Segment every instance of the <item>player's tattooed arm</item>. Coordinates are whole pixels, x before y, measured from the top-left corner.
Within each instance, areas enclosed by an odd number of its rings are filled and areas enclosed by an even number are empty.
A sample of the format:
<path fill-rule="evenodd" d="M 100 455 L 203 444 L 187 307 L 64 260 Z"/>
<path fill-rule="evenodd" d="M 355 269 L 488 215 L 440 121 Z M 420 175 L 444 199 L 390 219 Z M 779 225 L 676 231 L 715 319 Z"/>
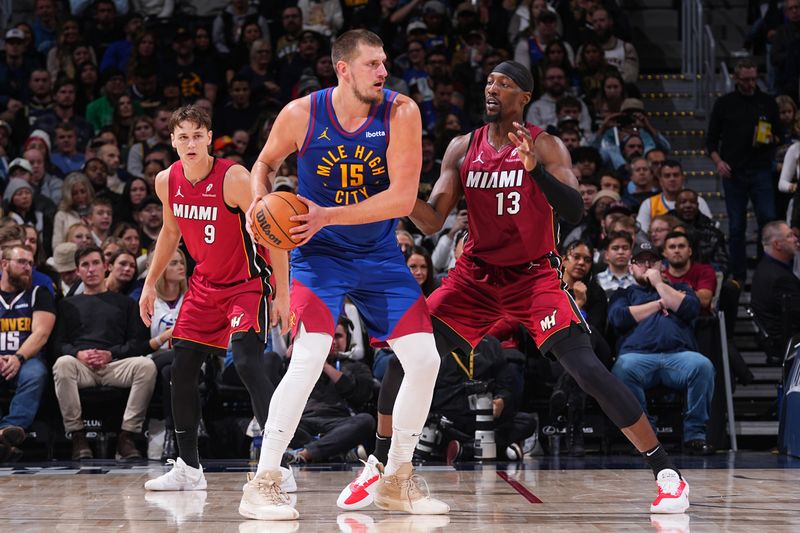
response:
<path fill-rule="evenodd" d="M 410 216 L 415 225 L 426 235 L 431 235 L 441 230 L 447 218 L 457 204 L 463 193 L 460 177 L 460 169 L 469 146 L 470 135 L 463 135 L 453 139 L 449 144 L 443 159 L 440 176 L 436 182 L 427 203 L 418 199 Z"/>

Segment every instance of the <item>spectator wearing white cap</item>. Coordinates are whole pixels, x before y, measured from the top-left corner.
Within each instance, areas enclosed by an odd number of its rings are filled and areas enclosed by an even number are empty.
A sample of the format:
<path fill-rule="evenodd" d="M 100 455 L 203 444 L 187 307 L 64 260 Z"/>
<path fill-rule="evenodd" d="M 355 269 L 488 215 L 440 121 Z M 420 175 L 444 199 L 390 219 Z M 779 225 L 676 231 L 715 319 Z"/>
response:
<path fill-rule="evenodd" d="M 31 57 L 25 54 L 25 33 L 18 28 L 11 28 L 5 32 L 5 55 L 0 57 L 0 109 L 6 110 L 0 115 L 1 119 L 13 124 L 17 113 L 24 108 L 23 100 L 27 91 L 28 81 L 33 70 L 41 65 L 41 61 L 35 57 Z"/>

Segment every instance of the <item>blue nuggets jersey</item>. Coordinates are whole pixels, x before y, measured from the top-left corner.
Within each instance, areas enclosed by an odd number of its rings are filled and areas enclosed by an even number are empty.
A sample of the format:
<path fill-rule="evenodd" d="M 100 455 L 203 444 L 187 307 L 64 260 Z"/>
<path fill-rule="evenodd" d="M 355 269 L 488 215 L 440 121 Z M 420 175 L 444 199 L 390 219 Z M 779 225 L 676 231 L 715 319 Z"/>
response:
<path fill-rule="evenodd" d="M 389 182 L 386 159 L 390 128 L 389 117 L 397 93 L 383 89 L 384 99 L 379 105 L 373 105 L 368 117 L 358 129 L 348 132 L 340 125 L 332 105 L 333 88 L 311 93 L 310 121 L 304 143 L 298 153 L 299 194 L 324 207 L 354 205 L 388 188 Z M 293 252 L 293 259 L 321 251 L 327 254 L 345 256 L 367 254 L 386 246 L 396 247 L 395 229 L 397 221 L 393 219 L 361 225 L 329 226 L 319 231 L 310 242 Z"/>
<path fill-rule="evenodd" d="M 52 308 L 52 299 L 46 289 L 40 286 L 34 286 L 15 295 L 7 293 L 0 293 L 0 355 L 10 355 L 16 353 L 32 332 L 32 320 L 34 308 L 55 312 Z M 37 302 L 37 298 L 47 298 L 46 302 Z M 40 307 L 38 303 L 45 303 Z"/>

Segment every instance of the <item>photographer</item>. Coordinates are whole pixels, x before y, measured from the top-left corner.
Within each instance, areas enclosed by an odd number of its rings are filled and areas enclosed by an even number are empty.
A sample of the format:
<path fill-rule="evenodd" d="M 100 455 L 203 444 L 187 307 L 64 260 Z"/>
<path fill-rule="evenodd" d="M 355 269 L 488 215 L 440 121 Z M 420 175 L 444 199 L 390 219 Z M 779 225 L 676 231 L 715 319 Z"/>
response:
<path fill-rule="evenodd" d="M 446 418 L 453 424 L 444 430 L 443 443 L 449 441 L 447 456 L 449 462 L 455 459 L 472 459 L 476 425 L 476 412 L 471 406 L 470 396 L 485 391 L 490 392 L 496 447 L 500 456 L 511 445 L 518 445 L 534 432 L 536 424 L 535 419 L 529 414 L 518 411 L 522 396 L 521 384 L 515 375 L 515 368 L 508 363 L 498 340 L 491 336 L 486 336 L 471 354 L 452 353 L 442 359 L 431 406 L 431 414 L 434 419 Z"/>
<path fill-rule="evenodd" d="M 340 316 L 335 330 L 333 343 L 322 373 L 310 395 L 290 447 L 295 448 L 288 460 L 293 463 L 324 462 L 336 455 L 346 454 L 351 449 L 371 441 L 375 430 L 375 419 L 368 413 L 352 413 L 373 398 L 373 380 L 369 367 L 360 362 L 349 359 L 353 326 L 352 322 L 344 316 Z M 320 439 L 314 440 L 316 434 L 321 434 Z"/>
<path fill-rule="evenodd" d="M 633 98 L 627 98 L 622 103 L 619 113 L 614 113 L 607 116 L 596 133 L 592 145 L 599 149 L 604 159 L 613 169 L 618 169 L 628 163 L 629 158 L 624 157 L 622 150 L 622 140 L 632 135 L 640 136 L 643 146 L 642 153 L 638 154 L 639 157 L 655 148 L 661 149 L 668 153 L 672 150 L 669 142 L 650 122 L 645 113 L 643 101 Z"/>

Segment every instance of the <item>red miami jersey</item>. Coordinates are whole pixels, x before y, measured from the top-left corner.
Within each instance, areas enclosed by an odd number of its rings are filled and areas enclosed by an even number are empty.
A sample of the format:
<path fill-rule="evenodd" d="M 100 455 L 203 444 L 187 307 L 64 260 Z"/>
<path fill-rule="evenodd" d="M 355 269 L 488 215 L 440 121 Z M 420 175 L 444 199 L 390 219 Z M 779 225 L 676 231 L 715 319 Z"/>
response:
<path fill-rule="evenodd" d="M 468 225 L 469 235 L 464 252 L 468 256 L 477 258 L 491 265 L 502 266 L 523 265 L 555 251 L 557 239 L 557 222 L 553 209 L 536 183 L 528 174 L 518 155 L 515 145 L 510 142 L 497 151 L 487 140 L 489 125 L 485 125 L 475 131 L 460 170 L 460 177 L 468 208 Z M 526 125 L 534 141 L 544 130 L 532 125 Z"/>
<path fill-rule="evenodd" d="M 212 287 L 226 287 L 258 277 L 268 278 L 271 273 L 265 260 L 266 250 L 252 241 L 246 229 L 245 213 L 239 208 L 233 209 L 225 203 L 223 189 L 226 172 L 236 163 L 230 160 L 215 158 L 211 171 L 206 177 L 193 185 L 186 178 L 180 161 L 175 162 L 169 169 L 169 206 L 176 220 L 188 251 L 197 264 L 192 275 L 199 282 Z"/>

